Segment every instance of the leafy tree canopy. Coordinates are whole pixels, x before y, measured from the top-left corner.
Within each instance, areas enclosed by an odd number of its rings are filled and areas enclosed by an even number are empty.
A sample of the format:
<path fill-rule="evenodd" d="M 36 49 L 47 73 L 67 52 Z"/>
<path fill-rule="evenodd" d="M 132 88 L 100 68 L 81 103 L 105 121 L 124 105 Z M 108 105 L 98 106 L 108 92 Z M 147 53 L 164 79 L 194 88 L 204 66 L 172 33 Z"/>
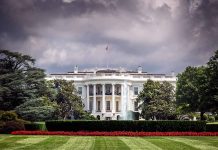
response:
<path fill-rule="evenodd" d="M 218 98 L 217 100 L 218 90 L 218 51 L 216 51 L 214 56 L 212 56 L 207 64 L 208 65 L 197 67 L 192 67 L 190 66 L 185 69 L 185 71 L 179 74 L 178 75 L 177 87 L 176 94 L 177 103 L 181 106 L 185 106 L 185 111 L 190 112 L 194 112 L 198 111 L 201 112 L 201 119 L 203 119 L 203 114 L 208 111 L 217 112 L 218 104 Z"/>
<path fill-rule="evenodd" d="M 167 119 L 175 113 L 175 104 L 174 87 L 168 82 L 164 82 L 162 83 L 150 80 L 149 80 L 143 85 L 143 89 L 140 93 L 137 98 L 137 100 L 140 104 L 139 107 L 142 111 L 141 112 L 141 116 L 146 119 L 150 119 L 148 118 L 155 119 Z"/>
<path fill-rule="evenodd" d="M 76 119 L 92 119 L 94 118 L 90 116 L 90 114 L 84 111 L 84 105 L 80 96 L 77 95 L 77 92 L 74 86 L 73 81 L 59 80 L 53 80 L 55 88 L 57 91 L 57 95 L 55 100 L 59 106 L 60 107 L 60 111 L 59 116 L 64 120 L 69 118 Z"/>
<path fill-rule="evenodd" d="M 218 112 L 218 49 L 215 53 L 215 55 L 211 57 L 208 63 L 207 64 L 206 72 L 208 79 L 208 91 L 207 95 L 209 96 L 210 102 L 211 111 L 216 112 Z"/>

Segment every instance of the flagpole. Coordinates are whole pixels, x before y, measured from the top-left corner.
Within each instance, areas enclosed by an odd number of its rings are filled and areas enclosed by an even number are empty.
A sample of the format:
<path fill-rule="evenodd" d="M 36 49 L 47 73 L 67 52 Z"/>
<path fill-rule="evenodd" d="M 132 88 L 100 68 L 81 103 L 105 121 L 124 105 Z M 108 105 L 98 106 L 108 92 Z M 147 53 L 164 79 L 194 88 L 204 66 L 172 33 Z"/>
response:
<path fill-rule="evenodd" d="M 108 54 L 107 56 L 108 50 L 108 44 L 106 47 L 106 66 L 108 70 Z"/>

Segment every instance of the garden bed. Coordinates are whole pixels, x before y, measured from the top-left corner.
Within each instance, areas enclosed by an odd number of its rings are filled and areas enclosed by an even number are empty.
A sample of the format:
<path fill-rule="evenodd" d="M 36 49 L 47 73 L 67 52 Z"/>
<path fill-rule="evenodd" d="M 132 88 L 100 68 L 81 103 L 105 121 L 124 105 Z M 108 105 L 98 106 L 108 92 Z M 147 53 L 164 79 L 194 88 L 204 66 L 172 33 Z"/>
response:
<path fill-rule="evenodd" d="M 89 132 L 84 131 L 72 132 L 56 131 L 52 132 L 48 131 L 15 131 L 10 134 L 17 135 L 57 135 L 74 136 L 218 136 L 218 132 L 131 132 L 123 131 L 105 132 L 101 132 L 97 131 Z"/>

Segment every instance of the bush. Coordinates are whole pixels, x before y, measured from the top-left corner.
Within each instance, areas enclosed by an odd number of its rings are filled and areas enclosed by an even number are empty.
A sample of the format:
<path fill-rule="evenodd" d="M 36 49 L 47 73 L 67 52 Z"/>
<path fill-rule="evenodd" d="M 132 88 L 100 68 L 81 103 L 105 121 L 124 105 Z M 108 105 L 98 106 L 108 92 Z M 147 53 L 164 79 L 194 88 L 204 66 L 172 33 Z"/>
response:
<path fill-rule="evenodd" d="M 211 132 L 218 132 L 218 124 L 207 124 L 206 127 L 206 131 Z"/>
<path fill-rule="evenodd" d="M 213 122 L 215 121 L 215 117 L 213 116 L 209 116 L 208 119 L 208 121 Z"/>
<path fill-rule="evenodd" d="M 5 122 L 1 121 L 0 122 L 0 132 L 2 130 L 5 125 Z"/>
<path fill-rule="evenodd" d="M 38 130 L 42 131 L 46 130 L 46 127 L 44 122 L 38 122 L 40 123 L 36 122 L 34 123 L 28 123 L 24 124 L 25 126 L 25 130 L 30 131 L 38 131 Z"/>
<path fill-rule="evenodd" d="M 158 131 L 162 132 L 177 131 L 192 131 L 194 132 L 205 131 L 206 126 L 206 122 L 202 121 L 80 121 L 76 120 L 72 121 L 73 120 L 69 121 L 47 121 L 46 123 L 46 127 L 48 131 L 139 131 L 154 132 Z"/>
<path fill-rule="evenodd" d="M 203 114 L 203 116 L 202 120 L 208 120 L 208 115 L 207 114 Z"/>
<path fill-rule="evenodd" d="M 25 130 L 25 128 L 23 122 L 17 121 L 9 121 L 5 122 L 5 123 L 2 128 L 0 132 L 3 133 L 11 133 L 13 131 Z"/>
<path fill-rule="evenodd" d="M 10 121 L 17 120 L 18 117 L 16 113 L 12 111 L 1 111 L 0 120 L 3 121 Z"/>

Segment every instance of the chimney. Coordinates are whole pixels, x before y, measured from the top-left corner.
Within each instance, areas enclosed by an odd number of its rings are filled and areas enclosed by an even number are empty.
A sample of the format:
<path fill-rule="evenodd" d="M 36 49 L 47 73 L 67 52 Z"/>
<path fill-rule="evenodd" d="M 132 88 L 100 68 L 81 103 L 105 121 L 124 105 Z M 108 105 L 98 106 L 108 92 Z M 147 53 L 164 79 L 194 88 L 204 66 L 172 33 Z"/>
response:
<path fill-rule="evenodd" d="M 138 73 L 142 73 L 142 67 L 140 66 L 139 65 L 137 71 L 138 69 Z"/>
<path fill-rule="evenodd" d="M 74 73 L 78 73 L 78 67 L 77 64 L 74 68 Z"/>

